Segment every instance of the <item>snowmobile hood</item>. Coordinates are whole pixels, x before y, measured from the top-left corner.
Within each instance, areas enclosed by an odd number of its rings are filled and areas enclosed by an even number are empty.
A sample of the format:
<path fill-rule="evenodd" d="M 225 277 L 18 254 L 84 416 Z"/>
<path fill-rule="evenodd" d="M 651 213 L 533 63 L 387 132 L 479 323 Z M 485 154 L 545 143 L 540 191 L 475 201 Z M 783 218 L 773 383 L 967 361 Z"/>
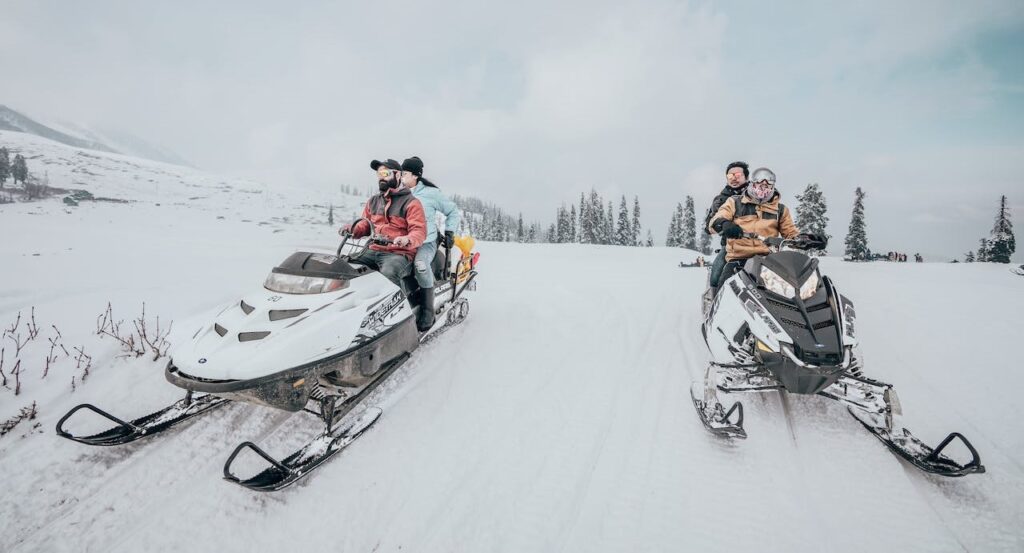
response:
<path fill-rule="evenodd" d="M 403 296 L 396 286 L 379 273 L 371 271 L 349 281 L 347 287 L 336 291 L 316 294 L 287 294 L 261 289 L 245 295 L 228 305 L 211 321 L 197 329 L 191 340 L 173 348 L 170 355 L 174 365 L 185 375 L 211 380 L 247 380 L 270 375 L 292 368 L 337 355 L 365 341 L 366 323 L 373 315 L 399 321 L 411 315 Z M 296 259 L 295 253 L 283 266 Z M 378 313 L 383 307 L 388 313 Z"/>

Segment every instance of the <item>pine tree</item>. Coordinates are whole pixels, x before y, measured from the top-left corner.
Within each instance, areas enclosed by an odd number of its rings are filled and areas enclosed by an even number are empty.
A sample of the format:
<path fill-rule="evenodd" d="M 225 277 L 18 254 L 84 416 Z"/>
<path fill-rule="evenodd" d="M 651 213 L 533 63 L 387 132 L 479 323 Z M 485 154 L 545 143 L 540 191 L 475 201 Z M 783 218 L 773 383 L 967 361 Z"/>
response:
<path fill-rule="evenodd" d="M 695 250 L 697 249 L 695 229 L 696 225 L 694 202 L 692 196 L 687 195 L 686 200 L 685 207 L 683 212 L 681 234 L 681 246 L 688 249 Z"/>
<path fill-rule="evenodd" d="M 590 196 L 587 206 L 589 223 L 588 243 L 595 244 L 599 244 L 603 243 L 604 220 L 604 209 L 603 202 L 594 189 L 591 189 Z"/>
<path fill-rule="evenodd" d="M 331 204 L 329 208 L 328 219 L 328 224 L 332 226 L 334 225 L 333 205 Z"/>
<path fill-rule="evenodd" d="M 989 261 L 988 251 L 989 247 L 989 241 L 983 237 L 980 241 L 976 256 L 976 262 L 985 262 Z"/>
<path fill-rule="evenodd" d="M 631 245 L 636 246 L 642 246 L 641 237 L 640 210 L 638 197 L 634 196 L 631 230 Z"/>
<path fill-rule="evenodd" d="M 706 255 L 710 255 L 712 253 L 711 242 L 711 236 L 707 229 L 702 229 L 699 233 L 700 240 L 699 245 L 699 250 L 702 254 Z"/>
<path fill-rule="evenodd" d="M 831 238 L 827 233 L 828 218 L 826 201 L 817 183 L 807 185 L 803 193 L 796 196 L 798 203 L 796 210 L 796 219 L 795 223 L 800 232 L 823 236 L 827 239 Z M 822 255 L 827 252 L 825 250 L 821 250 Z"/>
<path fill-rule="evenodd" d="M 570 211 L 570 216 L 567 221 L 567 242 L 576 243 L 580 242 L 580 234 L 576 223 L 578 219 L 575 206 L 571 206 Z"/>
<path fill-rule="evenodd" d="M 8 150 L 4 147 L 0 147 L 0 190 L 2 190 L 7 178 L 11 176 L 11 165 Z"/>
<path fill-rule="evenodd" d="M 578 219 L 579 221 L 577 229 L 578 235 L 578 242 L 586 244 L 592 241 L 593 230 L 591 222 L 591 217 L 589 205 L 586 201 L 584 193 L 581 192 L 580 202 L 578 212 Z"/>
<path fill-rule="evenodd" d="M 683 247 L 685 238 L 684 237 L 684 231 L 685 217 L 683 203 L 679 202 L 676 207 L 675 213 L 676 227 L 676 234 L 674 238 L 674 245 L 677 247 Z"/>
<path fill-rule="evenodd" d="M 564 203 L 557 209 L 556 221 L 553 225 L 555 229 L 554 232 L 553 237 L 548 240 L 550 242 L 554 242 L 561 243 L 567 241 L 566 237 L 568 230 L 567 215 Z"/>
<path fill-rule="evenodd" d="M 678 240 L 679 236 L 679 230 L 681 225 L 680 214 L 680 210 L 674 210 L 672 216 L 668 230 L 665 245 L 668 247 L 677 247 L 679 244 Z"/>
<path fill-rule="evenodd" d="M 28 176 L 28 171 L 25 158 L 21 154 L 17 154 L 14 159 L 11 170 L 15 184 L 20 180 L 23 186 L 24 185 Z"/>
<path fill-rule="evenodd" d="M 560 242 L 557 235 L 557 231 L 556 224 L 552 223 L 549 227 L 546 236 L 546 243 L 556 243 Z"/>
<path fill-rule="evenodd" d="M 516 242 L 520 243 L 524 242 L 526 236 L 521 212 L 520 214 L 519 212 L 517 225 L 516 230 Z"/>
<path fill-rule="evenodd" d="M 971 263 L 975 262 L 975 256 L 973 251 L 968 251 L 966 255 L 965 256 L 965 262 L 967 263 Z"/>
<path fill-rule="evenodd" d="M 1009 263 L 1011 257 L 1015 251 L 1015 239 L 1010 218 L 1010 214 L 1007 197 L 1003 195 L 1000 200 L 1000 205 L 991 234 L 986 252 L 988 261 L 999 263 Z"/>
<path fill-rule="evenodd" d="M 647 232 L 647 236 L 645 246 L 648 247 L 653 247 L 654 245 L 654 241 L 653 236 L 650 229 L 648 229 Z"/>
<path fill-rule="evenodd" d="M 631 246 L 635 244 L 633 237 L 633 230 L 631 227 L 629 209 L 624 194 L 621 198 L 615 244 L 625 246 Z"/>
<path fill-rule="evenodd" d="M 864 199 L 866 195 L 859 186 L 855 192 L 856 196 L 848 232 L 845 241 L 845 257 L 850 260 L 855 261 L 861 261 L 869 259 L 870 253 L 867 243 L 866 228 L 864 208 Z"/>
<path fill-rule="evenodd" d="M 615 235 L 616 237 L 616 232 L 613 211 L 613 203 L 609 199 L 607 206 L 607 211 L 604 220 L 605 225 L 604 230 L 605 240 L 602 244 L 615 244 L 616 242 Z"/>

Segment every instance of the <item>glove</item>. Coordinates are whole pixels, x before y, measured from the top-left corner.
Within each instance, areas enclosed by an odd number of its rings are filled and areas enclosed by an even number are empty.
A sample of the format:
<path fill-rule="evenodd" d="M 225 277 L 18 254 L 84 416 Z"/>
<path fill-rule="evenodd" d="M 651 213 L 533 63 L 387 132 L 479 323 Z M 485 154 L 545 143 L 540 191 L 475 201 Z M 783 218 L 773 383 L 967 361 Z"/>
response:
<path fill-rule="evenodd" d="M 739 238 L 743 236 L 743 231 L 742 227 L 731 221 L 725 221 L 722 225 L 722 236 L 728 239 L 734 239 Z"/>
<path fill-rule="evenodd" d="M 454 231 L 445 231 L 444 236 L 444 243 L 447 248 L 451 248 L 454 244 Z"/>
<path fill-rule="evenodd" d="M 346 224 L 338 230 L 338 234 L 342 236 L 349 235 L 352 233 L 351 224 Z"/>
<path fill-rule="evenodd" d="M 826 236 L 809 233 L 805 233 L 798 236 L 805 241 L 817 244 L 818 242 L 824 246 L 822 247 L 827 246 L 828 240 Z"/>

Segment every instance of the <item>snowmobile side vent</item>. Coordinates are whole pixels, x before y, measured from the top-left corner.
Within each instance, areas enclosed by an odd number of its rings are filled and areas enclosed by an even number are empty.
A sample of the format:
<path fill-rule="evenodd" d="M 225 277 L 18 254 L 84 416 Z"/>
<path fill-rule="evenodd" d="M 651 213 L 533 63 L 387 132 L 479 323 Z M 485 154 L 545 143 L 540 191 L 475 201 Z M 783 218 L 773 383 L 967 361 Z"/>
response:
<path fill-rule="evenodd" d="M 246 342 L 251 341 L 260 340 L 264 338 L 271 333 L 268 331 L 261 331 L 259 332 L 244 332 L 238 334 L 238 338 L 239 342 Z"/>
<path fill-rule="evenodd" d="M 249 314 L 254 310 L 253 306 L 249 305 L 242 300 L 240 303 L 241 308 L 245 314 Z"/>
<path fill-rule="evenodd" d="M 296 317 L 304 313 L 309 309 L 302 309 L 280 310 L 270 310 L 268 314 L 270 321 L 277 321 Z"/>
<path fill-rule="evenodd" d="M 227 329 L 216 323 L 215 322 L 214 327 L 214 328 L 217 334 L 222 337 L 226 335 L 227 331 Z"/>

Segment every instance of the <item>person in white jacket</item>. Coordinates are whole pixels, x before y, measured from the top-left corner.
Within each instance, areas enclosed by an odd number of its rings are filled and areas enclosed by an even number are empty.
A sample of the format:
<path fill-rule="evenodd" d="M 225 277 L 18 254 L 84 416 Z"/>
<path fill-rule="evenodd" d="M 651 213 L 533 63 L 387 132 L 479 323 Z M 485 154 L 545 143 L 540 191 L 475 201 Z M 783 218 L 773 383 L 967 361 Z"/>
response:
<path fill-rule="evenodd" d="M 459 226 L 461 215 L 457 205 L 440 191 L 436 185 L 422 176 L 424 165 L 419 157 L 414 156 L 404 160 L 401 165 L 403 185 L 412 190 L 413 194 L 422 204 L 427 224 L 426 237 L 422 245 L 417 251 L 414 262 L 414 275 L 421 289 L 422 306 L 434 306 L 434 277 L 431 265 L 438 248 L 438 235 L 437 214 L 441 213 L 445 216 L 444 239 L 446 246 L 450 248 L 454 242 L 454 232 Z M 421 333 L 427 330 L 434 324 L 434 310 L 430 308 L 420 310 L 417 320 L 417 326 Z"/>

